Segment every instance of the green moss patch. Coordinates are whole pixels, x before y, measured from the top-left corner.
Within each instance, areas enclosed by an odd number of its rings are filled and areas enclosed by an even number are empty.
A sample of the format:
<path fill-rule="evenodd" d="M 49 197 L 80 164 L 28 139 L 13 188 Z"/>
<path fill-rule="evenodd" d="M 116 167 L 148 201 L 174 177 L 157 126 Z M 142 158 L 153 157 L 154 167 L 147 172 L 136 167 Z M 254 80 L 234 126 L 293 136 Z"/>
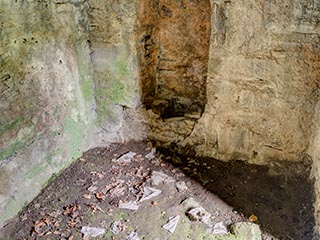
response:
<path fill-rule="evenodd" d="M 13 129 L 19 125 L 24 119 L 24 118 L 25 117 L 21 116 L 19 117 L 14 120 L 13 120 L 6 124 L 2 126 L 0 126 L 0 136 L 5 132 L 9 130 Z"/>

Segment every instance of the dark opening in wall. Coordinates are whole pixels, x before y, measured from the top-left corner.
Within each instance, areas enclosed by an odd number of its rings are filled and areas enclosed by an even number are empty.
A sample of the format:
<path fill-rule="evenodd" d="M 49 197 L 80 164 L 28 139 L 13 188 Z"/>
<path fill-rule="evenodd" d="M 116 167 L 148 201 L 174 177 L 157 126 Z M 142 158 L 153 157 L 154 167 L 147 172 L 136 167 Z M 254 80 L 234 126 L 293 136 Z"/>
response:
<path fill-rule="evenodd" d="M 138 46 L 141 76 L 141 89 L 143 102 L 147 108 L 158 114 L 163 118 L 183 117 L 188 114 L 201 116 L 206 103 L 206 83 L 210 40 L 211 24 L 211 8 L 209 0 L 177 0 L 173 1 L 165 0 L 154 1 L 150 0 L 143 0 L 139 2 L 139 14 L 140 28 L 138 42 Z"/>

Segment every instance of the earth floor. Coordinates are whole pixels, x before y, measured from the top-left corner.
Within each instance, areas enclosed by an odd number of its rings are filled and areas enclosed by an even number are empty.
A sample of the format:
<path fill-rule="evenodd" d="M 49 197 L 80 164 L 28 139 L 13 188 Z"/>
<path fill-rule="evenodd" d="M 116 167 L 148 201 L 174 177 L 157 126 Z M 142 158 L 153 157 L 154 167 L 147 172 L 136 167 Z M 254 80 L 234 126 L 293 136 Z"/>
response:
<path fill-rule="evenodd" d="M 281 203 L 288 194 L 282 186 L 278 194 L 277 186 L 283 179 L 261 177 L 266 169 L 258 168 L 246 169 L 234 164 L 229 166 L 216 160 L 198 159 L 155 152 L 150 143 L 142 142 L 136 143 L 132 142 L 124 145 L 112 145 L 107 148 L 97 148 L 89 151 L 52 181 L 33 202 L 28 205 L 20 214 L 1 230 L 0 239 L 31 239 L 43 239 L 47 240 L 60 239 L 109 239 L 116 240 L 125 239 L 129 240 L 148 239 L 153 240 L 214 239 L 218 240 L 299 239 L 311 239 L 313 218 L 306 200 L 311 193 L 304 189 L 306 199 L 299 199 L 296 204 L 285 200 L 286 207 Z M 260 230 L 259 225 L 276 233 L 278 239 Z M 213 192 L 217 193 L 236 208 L 233 208 L 218 197 Z M 300 214 L 293 219 L 290 214 Z M 290 179 L 285 183 L 293 184 Z M 246 197 L 251 197 L 251 203 Z M 289 208 L 294 210 L 288 213 Z M 296 221 L 292 227 L 292 221 Z"/>

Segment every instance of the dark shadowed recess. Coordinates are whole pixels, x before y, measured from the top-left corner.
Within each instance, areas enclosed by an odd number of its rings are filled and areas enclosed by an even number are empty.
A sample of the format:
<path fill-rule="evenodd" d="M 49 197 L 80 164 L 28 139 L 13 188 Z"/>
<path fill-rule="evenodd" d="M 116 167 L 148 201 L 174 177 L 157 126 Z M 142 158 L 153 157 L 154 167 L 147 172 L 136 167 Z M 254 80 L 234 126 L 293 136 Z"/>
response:
<path fill-rule="evenodd" d="M 248 217 L 253 214 L 258 217 L 258 222 L 262 228 L 280 239 L 287 240 L 308 240 L 315 239 L 313 235 L 313 229 L 315 224 L 313 204 L 314 196 L 313 181 L 309 178 L 310 174 L 310 166 L 299 163 L 282 164 L 273 169 L 263 166 L 248 164 L 242 161 L 223 162 L 210 158 L 203 158 L 180 155 L 175 154 L 166 150 L 161 151 L 167 156 L 166 159 L 182 169 L 185 173 L 198 181 L 209 190 L 217 195 L 229 204 L 236 210 L 243 213 Z"/>

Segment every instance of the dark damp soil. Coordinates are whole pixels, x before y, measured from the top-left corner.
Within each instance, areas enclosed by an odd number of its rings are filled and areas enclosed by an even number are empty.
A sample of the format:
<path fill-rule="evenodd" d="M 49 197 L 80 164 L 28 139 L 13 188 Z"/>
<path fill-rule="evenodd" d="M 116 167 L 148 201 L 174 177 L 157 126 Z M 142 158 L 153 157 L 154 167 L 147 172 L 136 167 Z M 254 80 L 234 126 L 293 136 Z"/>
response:
<path fill-rule="evenodd" d="M 310 174 L 310 167 L 299 163 L 293 163 L 285 165 L 279 164 L 277 168 L 270 168 L 263 166 L 248 164 L 242 161 L 223 162 L 210 158 L 193 158 L 186 156 L 169 154 L 168 151 L 164 151 L 168 155 L 167 160 L 172 162 L 189 176 L 201 183 L 207 189 L 216 194 L 226 202 L 236 209 L 243 213 L 248 217 L 253 214 L 258 217 L 258 221 L 262 228 L 271 233 L 279 239 L 288 240 L 308 240 L 313 239 L 313 229 L 315 225 L 313 202 L 314 198 L 313 181 L 309 178 Z"/>

